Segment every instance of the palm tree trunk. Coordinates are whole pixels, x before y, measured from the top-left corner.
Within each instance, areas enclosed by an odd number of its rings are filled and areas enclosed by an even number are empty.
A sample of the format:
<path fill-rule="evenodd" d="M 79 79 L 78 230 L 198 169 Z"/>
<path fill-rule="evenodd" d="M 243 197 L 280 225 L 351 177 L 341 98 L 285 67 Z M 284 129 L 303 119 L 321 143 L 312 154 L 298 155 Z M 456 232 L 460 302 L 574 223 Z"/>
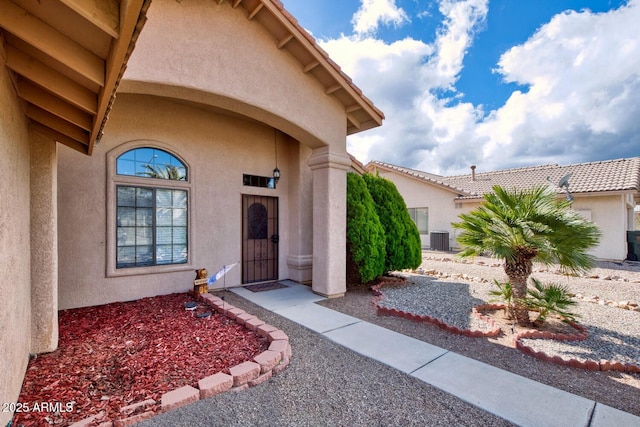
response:
<path fill-rule="evenodd" d="M 533 263 L 532 261 L 535 256 L 528 253 L 521 253 L 515 260 L 505 260 L 504 270 L 512 286 L 513 308 L 513 314 L 518 325 L 523 326 L 529 326 L 531 323 L 528 310 L 521 302 L 527 295 L 527 278 L 532 274 Z"/>

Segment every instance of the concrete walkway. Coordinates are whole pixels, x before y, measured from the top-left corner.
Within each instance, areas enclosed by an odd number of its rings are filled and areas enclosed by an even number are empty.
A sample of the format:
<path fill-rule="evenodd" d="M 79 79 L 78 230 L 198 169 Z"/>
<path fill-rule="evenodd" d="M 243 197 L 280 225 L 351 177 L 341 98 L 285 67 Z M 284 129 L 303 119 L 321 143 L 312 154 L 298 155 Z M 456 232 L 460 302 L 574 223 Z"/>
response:
<path fill-rule="evenodd" d="M 290 281 L 280 281 L 288 287 L 262 292 L 252 292 L 241 287 L 230 289 L 236 294 L 266 309 L 308 328 L 341 345 L 365 356 L 377 360 L 453 395 L 486 411 L 521 426 L 550 426 L 607 427 L 640 426 L 640 418 L 608 406 L 531 380 L 381 327 L 315 304 L 324 298 L 313 293 L 309 287 Z"/>

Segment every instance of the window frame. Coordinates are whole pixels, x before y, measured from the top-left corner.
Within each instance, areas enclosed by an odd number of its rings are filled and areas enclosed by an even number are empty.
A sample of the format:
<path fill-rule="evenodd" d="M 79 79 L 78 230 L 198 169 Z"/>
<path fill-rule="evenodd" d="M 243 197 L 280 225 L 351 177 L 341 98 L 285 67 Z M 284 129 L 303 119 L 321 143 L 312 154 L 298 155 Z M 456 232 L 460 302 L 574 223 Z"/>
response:
<path fill-rule="evenodd" d="M 430 208 L 422 206 L 424 207 L 414 207 L 408 208 L 409 214 L 412 220 L 418 229 L 420 235 L 428 235 L 429 233 L 429 209 Z M 417 222 L 417 211 L 420 210 L 425 210 L 426 212 L 426 232 L 422 232 Z"/>
<path fill-rule="evenodd" d="M 117 184 L 116 189 L 116 216 L 117 220 L 116 227 L 117 234 L 116 243 L 116 269 L 185 264 L 188 257 L 188 238 L 187 233 L 189 228 L 188 215 L 188 191 L 184 189 L 169 189 L 162 187 L 147 186 L 143 187 L 129 185 Z M 121 264 L 118 259 L 118 254 L 127 248 L 133 251 L 134 263 L 130 265 Z M 173 252 L 176 245 L 187 248 L 187 257 L 179 262 L 175 262 Z M 167 208 L 171 211 L 170 225 L 161 225 L 158 220 L 160 211 Z M 121 204 L 124 200 L 120 198 L 121 189 L 125 195 L 128 189 L 133 190 L 133 204 Z M 158 256 L 162 248 L 171 247 L 170 262 L 163 262 Z M 175 225 L 173 221 L 175 210 L 184 211 L 184 225 Z M 160 203 L 159 194 L 170 192 L 172 201 L 170 206 L 164 206 Z M 143 263 L 138 260 L 138 250 L 147 248 L 150 258 L 147 263 Z M 170 235 L 170 244 L 160 242 L 158 236 L 161 229 L 167 230 Z M 174 243 L 176 230 L 182 230 L 184 241 L 178 244 Z M 149 203 L 140 205 L 140 196 L 143 192 L 150 194 Z M 177 206 L 174 201 L 175 192 L 180 192 L 180 197 L 184 196 L 182 206 Z M 149 240 L 146 244 L 138 243 L 140 233 L 146 231 L 144 239 Z M 141 217 L 147 219 L 148 224 L 139 224 L 140 213 L 149 212 Z M 125 240 L 134 240 L 120 245 L 120 233 L 121 229 Z M 128 215 L 124 215 L 125 210 L 133 214 L 133 218 Z M 122 210 L 124 216 L 120 215 Z M 118 223 L 123 220 L 123 224 Z"/>
<path fill-rule="evenodd" d="M 126 143 L 114 149 L 107 154 L 107 169 L 106 226 L 107 230 L 106 255 L 106 277 L 116 277 L 184 271 L 193 269 L 193 250 L 194 246 L 193 220 L 194 168 L 172 146 L 156 141 L 145 140 Z M 186 263 L 174 264 L 160 264 L 145 266 L 117 267 L 116 253 L 117 249 L 117 186 L 124 186 L 159 189 L 173 189 L 186 191 L 187 199 L 187 258 Z M 187 180 L 172 180 L 130 175 L 118 175 L 116 169 L 118 157 L 127 152 L 139 148 L 153 148 L 165 151 L 180 160 L 187 170 Z"/>

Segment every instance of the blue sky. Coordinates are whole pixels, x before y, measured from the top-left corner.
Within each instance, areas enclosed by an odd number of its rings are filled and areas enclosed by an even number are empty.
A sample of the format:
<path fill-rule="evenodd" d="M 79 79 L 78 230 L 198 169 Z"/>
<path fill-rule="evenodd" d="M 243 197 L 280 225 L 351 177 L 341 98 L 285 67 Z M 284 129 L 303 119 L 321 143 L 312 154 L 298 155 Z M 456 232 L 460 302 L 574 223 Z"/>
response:
<path fill-rule="evenodd" d="M 283 0 L 285 7 L 386 115 L 383 127 L 348 137 L 348 150 L 362 161 L 379 160 L 445 175 L 468 173 L 470 164 L 476 164 L 480 171 L 554 163 L 564 164 L 640 156 L 640 0 Z"/>

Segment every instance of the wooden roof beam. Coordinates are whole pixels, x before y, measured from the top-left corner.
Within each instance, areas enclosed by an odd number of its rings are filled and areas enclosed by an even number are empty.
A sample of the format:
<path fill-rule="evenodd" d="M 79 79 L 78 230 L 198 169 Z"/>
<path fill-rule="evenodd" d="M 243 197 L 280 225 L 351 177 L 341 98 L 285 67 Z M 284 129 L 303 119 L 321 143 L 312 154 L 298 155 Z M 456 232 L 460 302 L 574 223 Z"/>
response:
<path fill-rule="evenodd" d="M 264 6 L 264 4 L 263 3 L 259 3 L 254 9 L 254 10 L 250 12 L 247 19 L 250 20 L 252 20 L 260 11 Z"/>
<path fill-rule="evenodd" d="M 37 61 L 12 46 L 7 46 L 7 66 L 14 71 L 62 98 L 79 108 L 89 113 L 95 114 L 97 107 L 97 97 L 95 93 L 65 76 L 53 70 L 40 62 Z"/>
<path fill-rule="evenodd" d="M 344 87 L 340 84 L 338 83 L 325 89 L 325 94 L 330 95 L 343 88 Z"/>
<path fill-rule="evenodd" d="M 352 113 L 359 110 L 363 109 L 361 105 L 357 104 L 355 104 L 348 106 L 345 111 L 347 112 L 345 113 Z"/>
<path fill-rule="evenodd" d="M 114 41 L 112 48 L 106 61 L 105 82 L 104 87 L 98 95 L 97 119 L 93 125 L 91 132 L 88 154 L 92 155 L 94 144 L 100 140 L 117 87 L 121 77 L 126 67 L 126 60 L 132 49 L 132 42 L 142 28 L 147 17 L 141 15 L 146 13 L 146 8 L 150 6 L 150 1 L 140 0 L 124 0 L 121 2 L 120 15 L 120 38 Z"/>
<path fill-rule="evenodd" d="M 336 82 L 342 85 L 342 89 L 350 95 L 356 102 L 361 103 L 362 107 L 366 114 L 370 115 L 377 125 L 381 124 L 384 117 L 383 113 L 376 108 L 370 101 L 366 99 L 352 83 L 346 75 L 329 59 L 324 51 L 322 51 L 316 43 L 306 35 L 305 30 L 289 18 L 284 15 L 283 12 L 276 2 L 262 3 L 269 12 L 280 20 L 287 32 L 294 35 L 295 37 L 312 56 L 313 60 L 317 60 L 320 64 Z"/>
<path fill-rule="evenodd" d="M 29 105 L 27 109 L 27 117 L 50 128 L 82 143 L 88 145 L 89 139 L 89 132 L 80 128 L 61 118 L 52 114 L 45 110 L 33 105 Z"/>
<path fill-rule="evenodd" d="M 279 49 L 281 49 L 292 40 L 294 39 L 294 35 L 292 34 L 288 34 L 288 35 L 279 41 L 277 45 Z"/>
<path fill-rule="evenodd" d="M 100 29 L 115 39 L 119 38 L 120 34 L 119 30 L 120 14 L 120 10 L 119 3 L 115 0 L 60 0 L 60 1 Z"/>
<path fill-rule="evenodd" d="M 347 114 L 347 119 L 352 125 L 358 129 L 361 129 L 362 126 L 360 121 L 355 118 L 352 114 Z"/>
<path fill-rule="evenodd" d="M 233 5 L 232 3 L 232 8 L 236 8 L 241 4 L 242 0 L 234 0 Z"/>
<path fill-rule="evenodd" d="M 24 80 L 20 80 L 18 84 L 18 96 L 26 101 L 39 107 L 57 116 L 74 124 L 79 127 L 88 131 L 92 129 L 92 116 L 71 105 L 52 94 Z"/>
<path fill-rule="evenodd" d="M 0 28 L 0 56 L 2 59 L 6 61 L 6 53 L 5 49 L 6 43 L 4 32 L 2 28 Z"/>
<path fill-rule="evenodd" d="M 101 58 L 84 48 L 77 43 L 27 12 L 9 0 L 0 0 L 0 22 L 0 26 L 46 54 L 62 63 L 98 85 L 104 86 L 105 77 L 104 62 Z"/>
<path fill-rule="evenodd" d="M 312 61 L 312 62 L 306 65 L 303 69 L 304 73 L 307 73 L 311 71 L 320 65 L 320 62 L 318 61 Z"/>
<path fill-rule="evenodd" d="M 69 147 L 84 154 L 88 154 L 88 149 L 87 145 L 77 141 L 63 134 L 36 122 L 32 122 L 30 126 L 31 126 L 32 130 L 45 136 L 51 139 Z"/>

